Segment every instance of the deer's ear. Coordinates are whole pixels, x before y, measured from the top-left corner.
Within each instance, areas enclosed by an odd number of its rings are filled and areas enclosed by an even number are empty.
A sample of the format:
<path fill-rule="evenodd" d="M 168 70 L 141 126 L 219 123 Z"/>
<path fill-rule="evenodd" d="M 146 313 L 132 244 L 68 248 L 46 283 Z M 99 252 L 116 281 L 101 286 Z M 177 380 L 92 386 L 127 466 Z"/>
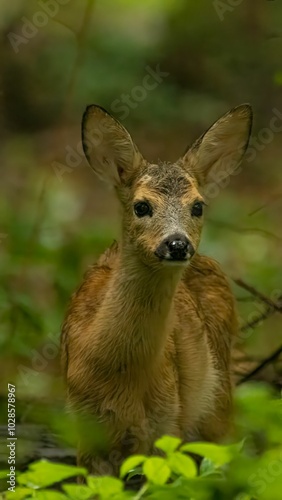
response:
<path fill-rule="evenodd" d="M 82 120 L 82 142 L 85 155 L 90 165 L 98 176 L 103 180 L 116 187 L 128 181 L 142 158 L 126 129 L 105 110 L 97 105 L 92 105 L 87 107 Z"/>
<path fill-rule="evenodd" d="M 224 115 L 211 126 L 192 146 L 183 157 L 183 163 L 196 177 L 200 185 L 205 185 L 208 180 L 209 174 L 212 170 L 216 178 L 217 173 L 222 176 L 229 175 L 236 170 L 240 163 L 248 146 L 252 125 L 252 109 L 250 105 L 246 104 L 242 104 Z"/>

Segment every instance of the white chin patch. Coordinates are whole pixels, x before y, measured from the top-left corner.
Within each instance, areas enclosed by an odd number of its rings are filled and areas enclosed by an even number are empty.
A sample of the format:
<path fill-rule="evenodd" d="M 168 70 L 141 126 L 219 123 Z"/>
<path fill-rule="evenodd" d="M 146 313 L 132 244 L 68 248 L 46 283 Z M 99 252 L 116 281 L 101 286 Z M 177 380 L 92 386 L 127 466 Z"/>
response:
<path fill-rule="evenodd" d="M 188 265 L 190 261 L 191 260 L 187 259 L 183 260 L 163 259 L 163 265 L 171 267 L 184 267 Z"/>

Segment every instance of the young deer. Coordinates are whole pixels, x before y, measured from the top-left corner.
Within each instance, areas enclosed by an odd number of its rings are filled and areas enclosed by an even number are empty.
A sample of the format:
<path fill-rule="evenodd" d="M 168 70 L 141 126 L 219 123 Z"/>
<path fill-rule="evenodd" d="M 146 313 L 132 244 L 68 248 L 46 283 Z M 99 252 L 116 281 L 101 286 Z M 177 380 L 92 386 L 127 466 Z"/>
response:
<path fill-rule="evenodd" d="M 252 111 L 249 105 L 238 106 L 222 117 L 198 139 L 176 163 L 149 164 L 141 155 L 125 128 L 100 106 L 88 106 L 83 118 L 82 133 L 84 150 L 89 163 L 98 176 L 114 187 L 122 208 L 122 234 L 120 243 L 109 248 L 88 272 L 82 285 L 73 296 L 63 327 L 62 336 L 62 361 L 68 389 L 68 399 L 71 410 L 87 418 L 104 424 L 109 441 L 107 454 L 98 452 L 86 443 L 80 445 L 78 463 L 85 466 L 93 473 L 117 473 L 122 460 L 131 453 L 152 453 L 155 440 L 163 434 L 176 435 L 184 440 L 201 439 L 219 442 L 228 431 L 232 401 L 232 390 L 230 376 L 230 354 L 232 339 L 238 329 L 233 297 L 227 279 L 216 262 L 197 253 L 203 223 L 204 195 L 212 170 L 214 183 L 224 175 L 231 174 L 241 161 L 248 144 L 252 121 Z"/>

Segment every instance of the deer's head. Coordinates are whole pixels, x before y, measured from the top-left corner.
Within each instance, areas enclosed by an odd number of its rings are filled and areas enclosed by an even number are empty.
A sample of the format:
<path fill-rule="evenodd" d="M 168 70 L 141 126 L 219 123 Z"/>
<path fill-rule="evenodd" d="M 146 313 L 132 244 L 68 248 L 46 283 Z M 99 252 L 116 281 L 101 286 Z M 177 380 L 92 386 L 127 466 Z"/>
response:
<path fill-rule="evenodd" d="M 221 181 L 234 173 L 238 167 L 247 148 L 251 131 L 252 119 L 252 111 L 250 105 L 244 104 L 233 109 L 218 120 L 195 142 L 177 162 L 173 163 L 160 162 L 156 164 L 151 164 L 143 158 L 126 129 L 101 107 L 94 105 L 87 108 L 82 121 L 82 136 L 84 151 L 89 163 L 98 176 L 113 186 L 122 205 L 123 213 L 123 244 L 149 265 L 155 266 L 177 264 L 182 266 L 188 263 L 197 249 L 200 239 L 204 215 L 205 205 L 215 191 L 213 187 L 222 185 Z"/>

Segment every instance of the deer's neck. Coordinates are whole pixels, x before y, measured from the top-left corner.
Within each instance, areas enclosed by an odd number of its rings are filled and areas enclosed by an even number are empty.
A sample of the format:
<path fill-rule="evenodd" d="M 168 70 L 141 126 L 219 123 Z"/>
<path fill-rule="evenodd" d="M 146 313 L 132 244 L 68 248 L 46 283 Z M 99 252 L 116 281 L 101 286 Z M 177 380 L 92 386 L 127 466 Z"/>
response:
<path fill-rule="evenodd" d="M 177 286 L 181 277 L 181 270 L 174 268 L 153 270 L 145 265 L 135 256 L 128 257 L 125 253 L 121 253 L 118 263 L 109 283 L 109 287 L 96 319 L 96 328 L 101 346 L 111 366 L 120 366 L 121 370 L 130 366 L 141 366 L 145 368 L 156 362 L 162 352 L 173 322 L 174 315 L 173 300 Z"/>

